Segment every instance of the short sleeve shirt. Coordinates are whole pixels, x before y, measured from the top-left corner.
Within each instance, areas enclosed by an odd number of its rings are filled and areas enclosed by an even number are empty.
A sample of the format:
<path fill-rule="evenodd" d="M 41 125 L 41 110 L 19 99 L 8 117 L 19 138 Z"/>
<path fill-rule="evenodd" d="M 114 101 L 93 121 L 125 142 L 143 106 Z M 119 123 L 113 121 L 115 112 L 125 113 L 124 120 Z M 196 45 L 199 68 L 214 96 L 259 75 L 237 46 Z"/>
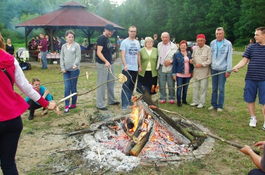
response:
<path fill-rule="evenodd" d="M 125 52 L 125 61 L 127 65 L 128 70 L 134 71 L 138 71 L 138 53 L 140 50 L 140 45 L 138 41 L 136 40 L 131 40 L 128 38 L 126 38 L 121 44 L 120 50 L 126 51 Z"/>
<path fill-rule="evenodd" d="M 112 45 L 109 39 L 110 38 L 105 37 L 107 36 L 101 35 L 98 38 L 97 42 L 97 46 L 103 46 L 103 47 L 102 51 L 101 51 L 106 60 L 108 60 L 109 63 L 112 64 L 112 49 L 111 51 Z M 105 62 L 101 60 L 97 55 L 96 57 L 96 61 L 101 64 L 105 64 Z"/>
<path fill-rule="evenodd" d="M 246 80 L 261 81 L 265 81 L 265 46 L 258 43 L 255 43 L 248 47 L 243 56 L 244 57 L 248 58 L 250 60 L 248 66 L 248 68 L 246 76 Z"/>

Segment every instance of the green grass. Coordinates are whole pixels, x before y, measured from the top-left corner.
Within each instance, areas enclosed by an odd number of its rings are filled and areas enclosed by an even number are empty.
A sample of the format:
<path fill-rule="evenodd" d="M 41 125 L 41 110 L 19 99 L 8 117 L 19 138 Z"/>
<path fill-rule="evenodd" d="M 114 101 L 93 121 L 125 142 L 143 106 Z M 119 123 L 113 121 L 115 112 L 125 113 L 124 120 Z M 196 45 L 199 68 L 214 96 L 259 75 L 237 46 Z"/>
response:
<path fill-rule="evenodd" d="M 190 120 L 200 124 L 206 127 L 213 133 L 219 136 L 242 145 L 247 144 L 253 146 L 254 143 L 260 140 L 264 140 L 264 132 L 261 128 L 263 123 L 263 118 L 260 105 L 256 102 L 256 114 L 258 121 L 257 128 L 253 129 L 248 126 L 249 116 L 247 105 L 243 99 L 243 91 L 245 74 L 246 74 L 246 67 L 241 69 L 238 73 L 232 73 L 226 82 L 224 109 L 222 113 L 218 113 L 215 111 L 209 111 L 206 109 L 210 106 L 211 90 L 211 79 L 209 79 L 209 85 L 206 103 L 206 107 L 202 109 L 199 109 L 185 105 L 178 107 L 176 105 L 166 104 L 159 105 L 159 107 L 173 111 L 176 111 Z M 236 148 L 216 140 L 216 142 L 211 155 L 209 155 L 202 159 L 197 159 L 191 162 L 185 163 L 178 167 L 171 165 L 164 167 L 159 167 L 158 171 L 155 166 L 143 167 L 139 167 L 128 173 L 118 173 L 121 174 L 136 174 L 140 175 L 159 174 L 179 174 L 183 175 L 196 174 L 246 174 L 251 169 L 255 167 L 249 157 L 244 155 Z M 34 77 L 40 78 L 43 84 L 47 83 L 45 86 L 50 90 L 55 100 L 63 98 L 63 89 L 62 74 L 58 74 L 60 70 L 59 66 L 50 66 L 48 70 L 42 70 L 38 67 L 33 66 L 33 69 L 24 72 L 26 77 L 30 80 Z M 24 120 L 24 129 L 22 134 L 31 134 L 35 132 L 49 130 L 54 120 L 61 119 L 54 113 L 49 113 L 50 116 L 40 117 L 31 121 Z M 87 71 L 92 72 L 89 81 L 84 76 L 79 78 L 78 83 L 78 91 L 82 93 L 87 91 L 96 86 L 96 72 L 95 65 L 81 65 L 81 76 Z M 79 101 L 77 102 L 84 107 L 82 108 L 75 109 L 74 113 L 79 113 L 79 115 L 84 115 L 85 108 L 95 108 L 95 103 L 87 94 L 87 99 Z M 68 131 L 77 126 L 77 124 L 67 125 L 58 125 Z M 240 55 L 233 55 L 233 65 L 236 65 L 242 58 Z M 192 102 L 192 83 L 189 87 L 187 102 Z M 117 65 L 115 68 L 116 75 L 121 72 L 121 65 Z M 37 174 L 40 172 L 37 168 L 33 168 L 30 174 Z M 45 122 L 47 126 L 38 126 L 39 122 Z M 157 99 L 160 95 L 153 96 Z M 121 96 L 116 96 L 119 101 Z M 48 162 L 52 162 L 49 157 Z M 76 166 L 74 161 L 72 165 Z M 54 83 L 48 83 L 49 82 L 56 82 Z M 45 172 L 45 168 L 42 172 Z"/>

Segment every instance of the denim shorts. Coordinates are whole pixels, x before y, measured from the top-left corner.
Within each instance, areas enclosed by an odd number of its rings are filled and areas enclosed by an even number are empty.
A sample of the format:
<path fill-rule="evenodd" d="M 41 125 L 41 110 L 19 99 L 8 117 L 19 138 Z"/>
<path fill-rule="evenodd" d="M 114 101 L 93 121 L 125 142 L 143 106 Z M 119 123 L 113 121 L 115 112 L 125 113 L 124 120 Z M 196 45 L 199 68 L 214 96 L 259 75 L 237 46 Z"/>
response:
<path fill-rule="evenodd" d="M 259 81 L 245 80 L 244 94 L 244 98 L 245 102 L 250 103 L 255 102 L 257 94 L 258 92 L 259 102 L 260 104 L 264 105 L 265 103 L 265 81 Z"/>

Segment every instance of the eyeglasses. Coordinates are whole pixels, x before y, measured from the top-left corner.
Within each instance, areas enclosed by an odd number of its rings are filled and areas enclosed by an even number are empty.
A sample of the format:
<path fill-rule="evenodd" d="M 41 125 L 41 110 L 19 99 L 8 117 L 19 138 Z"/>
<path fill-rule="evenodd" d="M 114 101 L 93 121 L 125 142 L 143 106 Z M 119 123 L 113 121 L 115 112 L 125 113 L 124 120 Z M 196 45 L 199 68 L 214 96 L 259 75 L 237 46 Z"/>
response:
<path fill-rule="evenodd" d="M 133 32 L 134 33 L 135 32 L 136 34 L 136 31 L 130 31 L 128 32 Z"/>

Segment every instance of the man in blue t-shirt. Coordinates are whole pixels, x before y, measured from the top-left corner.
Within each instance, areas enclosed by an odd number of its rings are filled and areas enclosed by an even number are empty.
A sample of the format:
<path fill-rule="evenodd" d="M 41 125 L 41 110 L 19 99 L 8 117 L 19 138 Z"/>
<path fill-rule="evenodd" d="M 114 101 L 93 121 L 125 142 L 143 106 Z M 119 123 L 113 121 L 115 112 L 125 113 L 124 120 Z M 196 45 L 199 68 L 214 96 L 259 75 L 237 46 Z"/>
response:
<path fill-rule="evenodd" d="M 135 26 L 131 26 L 128 31 L 129 35 L 130 36 L 123 41 L 122 41 L 120 49 L 121 50 L 122 68 L 122 74 L 123 74 L 127 77 L 127 81 L 123 84 L 122 89 L 121 97 L 122 101 L 122 110 L 127 110 L 128 105 L 133 105 L 131 98 L 134 90 L 137 74 L 138 76 L 138 69 L 141 73 L 141 64 L 139 50 L 140 52 L 140 47 L 139 42 L 135 39 L 137 30 Z"/>
<path fill-rule="evenodd" d="M 256 29 L 255 33 L 255 37 L 256 43 L 249 46 L 243 55 L 243 59 L 233 68 L 234 73 L 239 71 L 237 70 L 243 67 L 247 64 L 248 64 L 248 68 L 247 73 L 245 78 L 244 99 L 248 104 L 248 107 L 251 117 L 250 121 L 249 126 L 254 127 L 256 127 L 257 119 L 256 121 L 255 112 L 255 102 L 257 93 L 258 91 L 259 97 L 259 102 L 262 106 L 263 104 L 262 112 L 264 116 L 264 119 L 263 130 L 265 130 L 265 27 L 260 27 Z"/>
<path fill-rule="evenodd" d="M 105 27 L 103 35 L 100 35 L 97 41 L 96 62 L 97 62 L 96 67 L 97 65 L 97 86 L 101 85 L 103 86 L 101 86 L 97 88 L 97 102 L 96 107 L 100 110 L 107 110 L 106 106 L 105 105 L 105 93 L 107 87 L 108 100 L 108 104 L 111 105 L 119 105 L 120 103 L 115 100 L 114 95 L 114 87 L 115 81 L 110 81 L 116 78 L 112 75 L 114 75 L 114 66 L 112 58 L 112 45 L 109 39 L 113 34 L 115 30 L 114 26 L 111 24 L 107 24 Z M 103 85 L 102 84 L 106 82 L 109 81 L 107 84 Z"/>

